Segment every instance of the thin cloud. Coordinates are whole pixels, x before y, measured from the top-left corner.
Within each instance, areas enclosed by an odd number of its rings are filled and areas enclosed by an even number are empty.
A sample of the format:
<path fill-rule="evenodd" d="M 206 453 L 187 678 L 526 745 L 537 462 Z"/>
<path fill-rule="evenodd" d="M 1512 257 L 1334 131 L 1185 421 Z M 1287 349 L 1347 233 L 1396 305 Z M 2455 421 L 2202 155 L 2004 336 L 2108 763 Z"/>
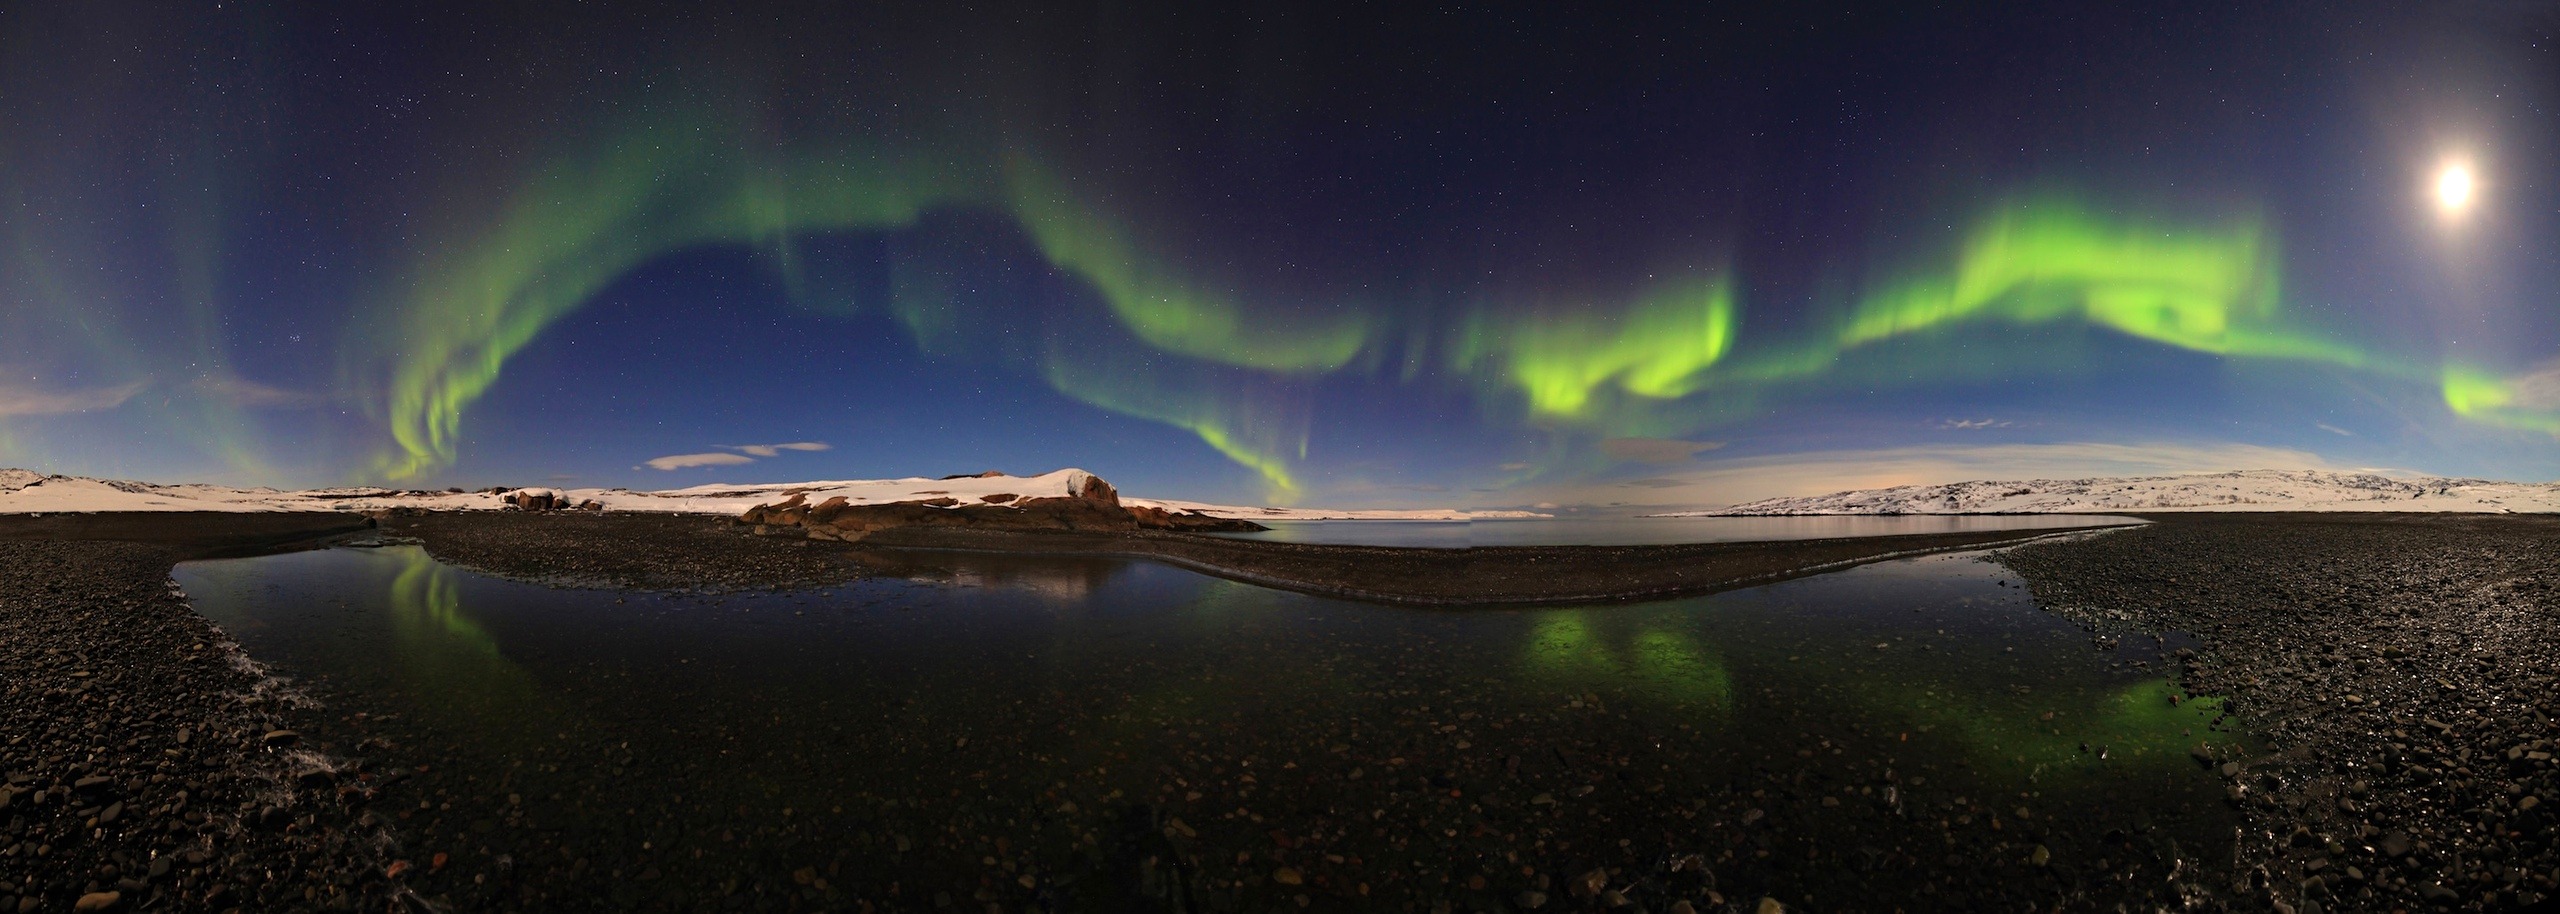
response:
<path fill-rule="evenodd" d="M 2523 408 L 2544 410 L 2560 408 L 2560 358 L 2541 363 L 2532 370 L 2509 380 L 2508 389 L 2512 397 L 2511 404 Z"/>
<path fill-rule="evenodd" d="M 147 387 L 149 382 L 138 381 L 126 385 L 75 390 L 43 390 L 31 387 L 0 383 L 0 418 L 11 417 L 58 415 L 117 408 Z"/>
<path fill-rule="evenodd" d="M 1653 477 L 1649 478 L 1632 479 L 1617 484 L 1622 487 L 1641 488 L 1676 488 L 1689 484 L 1685 480 L 1673 477 Z"/>
<path fill-rule="evenodd" d="M 653 458 L 643 463 L 649 468 L 664 471 L 698 467 L 734 465 L 753 463 L 754 458 L 739 454 L 720 452 L 671 455 Z"/>
<path fill-rule="evenodd" d="M 1954 430 L 1968 430 L 1992 428 L 2008 428 L 2014 426 L 2011 421 L 1986 418 L 1978 420 L 1966 419 L 1956 419 L 1944 420 L 1937 426 L 1941 429 Z"/>
<path fill-rule="evenodd" d="M 300 408 L 320 405 L 329 399 L 321 395 L 257 382 L 238 375 L 225 373 L 204 375 L 189 382 L 187 386 L 203 396 L 244 408 Z"/>
<path fill-rule="evenodd" d="M 791 442 L 792 443 L 744 445 L 717 445 L 720 447 L 739 451 L 757 458 L 768 458 L 777 456 L 781 450 L 810 452 L 831 450 L 831 445 L 823 442 Z"/>
<path fill-rule="evenodd" d="M 1673 439 L 1631 437 L 1605 439 L 1600 444 L 1602 451 L 1610 457 L 1623 461 L 1652 464 L 1675 464 L 1691 461 L 1698 453 L 1723 447 L 1723 442 L 1704 442 Z"/>
<path fill-rule="evenodd" d="M 2355 433 L 2346 429 L 2325 423 L 2315 423 L 2315 426 L 2320 429 L 2340 436 L 2351 437 L 2355 437 Z"/>

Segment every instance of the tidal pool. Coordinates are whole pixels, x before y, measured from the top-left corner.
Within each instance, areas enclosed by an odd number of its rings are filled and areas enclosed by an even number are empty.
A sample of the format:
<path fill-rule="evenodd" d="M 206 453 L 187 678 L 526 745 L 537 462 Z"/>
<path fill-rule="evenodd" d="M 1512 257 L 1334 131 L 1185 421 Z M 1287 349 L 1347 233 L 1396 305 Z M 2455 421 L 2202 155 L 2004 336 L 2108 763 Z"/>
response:
<path fill-rule="evenodd" d="M 1599 884 L 1659 911 L 1675 900 L 1867 906 L 1888 900 L 2152 898 L 2170 876 L 2229 853 L 2235 817 L 2193 749 L 2228 744 L 2211 701 L 2177 701 L 2155 640 L 2104 641 L 2037 609 L 2003 569 L 1973 553 L 1911 558 L 1721 595 L 1640 605 L 1524 610 L 1413 610 L 1272 591 L 1143 562 L 980 555 L 927 556 L 911 575 L 819 591 L 715 595 L 559 589 L 486 577 L 439 564 L 412 545 L 186 563 L 175 574 L 196 607 L 328 706 L 316 739 L 367 762 L 377 810 L 399 820 L 422 892 L 469 907 L 1052 910 L 1522 909 Z"/>
<path fill-rule="evenodd" d="M 1261 521 L 1271 529 L 1257 532 L 1215 534 L 1231 538 L 1330 544 L 1447 548 L 1477 546 L 1596 545 L 1655 545 L 1724 542 L 1751 542 L 2141 524 L 2139 519 L 2111 515 L 2025 514 L 2017 515 L 1843 515 L 1755 517 L 1565 517 L 1542 519 L 1495 519 L 1464 521 Z"/>

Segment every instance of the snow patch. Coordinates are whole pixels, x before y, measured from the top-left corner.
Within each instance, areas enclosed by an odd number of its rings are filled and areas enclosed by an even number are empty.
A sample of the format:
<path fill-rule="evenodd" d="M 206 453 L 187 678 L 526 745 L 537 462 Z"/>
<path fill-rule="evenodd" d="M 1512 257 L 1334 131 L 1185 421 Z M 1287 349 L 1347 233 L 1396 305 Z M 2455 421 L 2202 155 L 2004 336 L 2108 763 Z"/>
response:
<path fill-rule="evenodd" d="M 880 480 L 830 480 L 742 484 L 716 483 L 659 491 L 593 488 L 558 489 L 539 487 L 493 492 L 432 492 L 356 486 L 287 491 L 192 484 L 164 484 L 47 475 L 26 470 L 0 469 L 0 514 L 159 511 L 275 512 L 288 511 L 361 511 L 402 508 L 448 511 L 503 510 L 507 493 L 551 494 L 572 505 L 592 501 L 611 511 L 738 515 L 749 508 L 803 494 L 812 505 L 837 496 L 856 506 L 949 497 L 963 503 L 986 503 L 990 497 L 1075 497 L 1095 475 L 1082 469 L 1067 468 L 1029 477 L 979 474 L 944 478 L 916 477 Z M 1347 510 L 1217 505 L 1187 501 L 1124 497 L 1121 503 L 1232 518 L 1292 520 L 1420 520 L 1451 521 L 1548 517 L 1552 515 L 1521 511 L 1401 510 Z"/>
<path fill-rule="evenodd" d="M 1966 482 L 1841 492 L 1818 496 L 1769 499 L 1717 510 L 1651 515 L 1661 517 L 1730 516 L 2086 513 L 2137 511 L 2285 511 L 2535 513 L 2560 511 L 2560 484 L 2536 484 L 2439 477 L 2399 477 L 2311 470 L 2255 470 L 2220 473 L 2161 476 Z"/>

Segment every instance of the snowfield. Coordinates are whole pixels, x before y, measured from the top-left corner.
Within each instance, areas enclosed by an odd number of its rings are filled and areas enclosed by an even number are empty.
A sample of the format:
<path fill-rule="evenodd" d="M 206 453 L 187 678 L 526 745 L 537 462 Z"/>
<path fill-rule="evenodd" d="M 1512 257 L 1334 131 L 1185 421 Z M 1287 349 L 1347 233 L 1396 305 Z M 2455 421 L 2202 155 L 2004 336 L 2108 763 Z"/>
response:
<path fill-rule="evenodd" d="M 163 484 L 50 475 L 22 469 L 0 469 L 0 514 L 33 513 L 157 511 L 359 511 L 406 508 L 446 511 L 505 510 L 504 494 L 484 492 L 423 492 L 370 487 L 340 487 L 292 491 L 193 484 Z M 1021 498 L 1073 496 L 1093 474 L 1070 467 L 1035 476 L 978 476 L 707 485 L 662 491 L 586 488 L 521 488 L 507 492 L 556 494 L 572 505 L 593 500 L 609 511 L 623 511 L 738 515 L 753 506 L 779 501 L 803 491 L 811 504 L 842 495 L 850 504 L 876 504 L 949 497 L 966 504 L 982 501 L 985 496 L 1010 494 Z M 1342 510 L 1229 506 L 1124 496 L 1122 504 L 1258 520 L 1421 520 L 1444 521 L 1548 516 L 1516 511 L 1402 510 Z"/>
<path fill-rule="evenodd" d="M 1653 515 L 1675 517 L 1718 516 L 1859 515 L 2038 513 L 2097 513 L 2135 511 L 2349 511 L 2523 513 L 2560 511 L 2560 484 L 2535 484 L 2435 477 L 2391 477 L 2372 474 L 2303 470 L 2255 470 L 2209 474 L 2056 480 L 1982 481 L 1850 491 L 1818 496 L 1768 499 L 1716 510 Z"/>

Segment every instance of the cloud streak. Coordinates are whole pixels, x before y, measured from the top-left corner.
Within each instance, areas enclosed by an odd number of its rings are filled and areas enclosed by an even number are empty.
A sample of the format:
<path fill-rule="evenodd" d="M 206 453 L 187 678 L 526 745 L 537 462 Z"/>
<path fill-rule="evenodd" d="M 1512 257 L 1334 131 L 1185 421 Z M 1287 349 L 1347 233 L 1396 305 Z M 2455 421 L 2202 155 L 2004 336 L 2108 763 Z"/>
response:
<path fill-rule="evenodd" d="M 1660 438 L 1620 437 L 1602 440 L 1600 447 L 1604 453 L 1617 460 L 1650 464 L 1676 464 L 1688 462 L 1702 452 L 1722 448 L 1725 443 L 1717 441 L 1705 442 Z"/>
<path fill-rule="evenodd" d="M 803 442 L 779 443 L 777 444 L 730 445 L 716 445 L 719 447 L 739 451 L 752 457 L 767 458 L 778 456 L 780 451 L 792 451 L 813 452 L 830 450 L 832 445 L 822 442 Z"/>
<path fill-rule="evenodd" d="M 785 451 L 814 452 L 830 450 L 832 446 L 824 442 L 803 441 L 774 444 L 714 445 L 725 450 L 720 451 L 662 456 L 644 462 L 643 466 L 663 471 L 700 467 L 740 465 L 754 463 L 759 458 L 772 458 Z"/>
<path fill-rule="evenodd" d="M 294 390 L 251 380 L 236 374 L 213 374 L 200 377 L 187 383 L 190 389 L 207 398 L 239 407 L 285 409 L 318 406 L 329 399 L 319 394 Z"/>
<path fill-rule="evenodd" d="M 749 464 L 754 462 L 754 458 L 739 454 L 723 452 L 699 453 L 671 455 L 649 459 L 643 463 L 648 468 L 665 471 L 699 467 Z"/>
<path fill-rule="evenodd" d="M 112 409 L 121 405 L 148 387 L 148 382 L 138 381 L 125 385 L 74 390 L 46 390 L 9 384 L 0 384 L 0 418 L 57 415 Z"/>

